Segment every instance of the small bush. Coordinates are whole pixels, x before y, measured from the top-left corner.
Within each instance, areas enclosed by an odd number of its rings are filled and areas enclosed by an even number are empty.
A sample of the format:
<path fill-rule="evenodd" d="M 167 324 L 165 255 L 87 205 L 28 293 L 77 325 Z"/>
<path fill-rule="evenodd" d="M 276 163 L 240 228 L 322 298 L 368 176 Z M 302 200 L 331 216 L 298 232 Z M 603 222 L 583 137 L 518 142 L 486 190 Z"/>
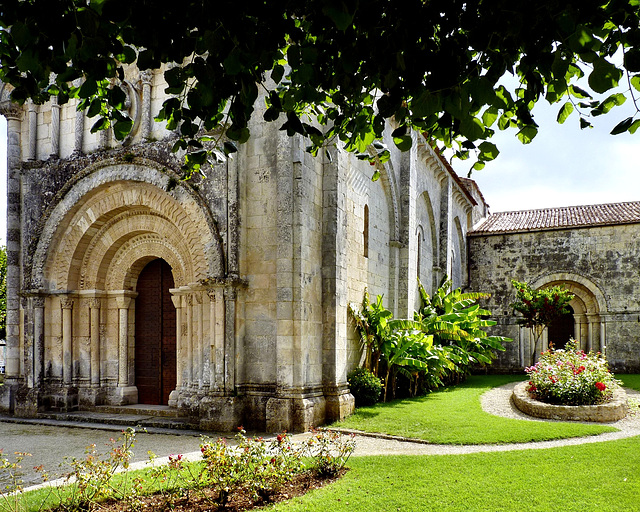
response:
<path fill-rule="evenodd" d="M 577 349 L 577 344 L 575 340 L 570 340 L 564 350 L 555 350 L 551 349 L 542 353 L 539 361 L 535 365 L 525 369 L 530 379 L 527 390 L 532 398 L 548 403 L 566 405 L 593 405 L 602 403 L 611 399 L 613 390 L 619 383 L 609 371 L 607 361 L 601 353 L 585 352 Z"/>
<path fill-rule="evenodd" d="M 373 405 L 379 401 L 383 387 L 380 379 L 367 369 L 359 367 L 351 371 L 348 375 L 348 380 L 351 392 L 355 399 L 356 407 Z"/>

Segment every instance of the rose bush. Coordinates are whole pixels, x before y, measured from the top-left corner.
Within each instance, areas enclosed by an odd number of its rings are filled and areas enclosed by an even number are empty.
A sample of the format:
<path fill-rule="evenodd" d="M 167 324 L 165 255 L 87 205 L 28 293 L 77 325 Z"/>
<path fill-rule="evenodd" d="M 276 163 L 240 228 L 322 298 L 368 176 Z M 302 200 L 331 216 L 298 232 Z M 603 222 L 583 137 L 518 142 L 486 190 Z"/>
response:
<path fill-rule="evenodd" d="M 548 403 L 566 405 L 593 405 L 602 403 L 611 399 L 614 388 L 620 384 L 609 370 L 607 361 L 601 353 L 585 352 L 577 348 L 576 340 L 570 340 L 563 351 L 550 349 L 542 353 L 538 362 L 534 365 L 525 369 L 530 379 L 527 390 L 532 398 Z"/>

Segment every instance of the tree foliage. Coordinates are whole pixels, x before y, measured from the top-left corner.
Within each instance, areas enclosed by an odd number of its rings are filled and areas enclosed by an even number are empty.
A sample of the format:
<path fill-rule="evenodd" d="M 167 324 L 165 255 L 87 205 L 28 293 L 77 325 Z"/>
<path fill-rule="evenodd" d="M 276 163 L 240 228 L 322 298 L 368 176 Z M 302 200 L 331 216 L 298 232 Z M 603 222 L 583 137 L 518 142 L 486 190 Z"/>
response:
<path fill-rule="evenodd" d="M 534 336 L 533 358 L 537 352 L 537 344 L 544 330 L 555 320 L 561 316 L 570 312 L 568 308 L 569 302 L 575 297 L 561 285 L 533 290 L 528 283 L 512 280 L 512 284 L 516 290 L 516 301 L 510 305 L 514 311 L 523 315 L 516 319 L 516 323 L 530 329 Z"/>
<path fill-rule="evenodd" d="M 199 137 L 222 126 L 228 139 L 243 143 L 249 136 L 249 124 L 260 87 L 265 87 L 267 105 L 265 121 L 278 121 L 287 133 L 307 136 L 313 152 L 336 138 L 362 158 L 389 158 L 388 150 L 378 142 L 388 118 L 395 119 L 394 142 L 403 151 L 411 146 L 410 128 L 415 128 L 440 145 L 453 146 L 460 158 L 475 153 L 477 169 L 498 155 L 498 149 L 489 140 L 495 130 L 511 129 L 524 144 L 530 142 L 539 131 L 531 110 L 540 98 L 559 105 L 558 121 L 562 123 L 576 111 L 581 127 L 590 127 L 592 118 L 607 113 L 630 97 L 634 103 L 640 87 L 640 0 L 410 0 L 406 2 L 339 0 L 229 2 L 183 2 L 160 8 L 152 0 L 29 0 L 3 3 L 0 12 L 0 80 L 14 85 L 13 99 L 41 102 L 56 94 L 61 102 L 80 97 L 80 106 L 99 118 L 95 130 L 113 125 L 116 137 L 123 139 L 132 126 L 124 110 L 124 92 L 117 86 L 125 65 L 134 64 L 141 70 L 165 65 L 168 98 L 157 116 L 183 135 L 175 149 L 192 149 L 192 163 L 197 165 L 207 158 Z M 635 116 L 622 119 L 611 133 L 635 132 L 640 125 Z M 220 151 L 234 152 L 233 144 L 218 144 Z M 502 78 L 510 76 L 517 79 L 507 83 Z"/>

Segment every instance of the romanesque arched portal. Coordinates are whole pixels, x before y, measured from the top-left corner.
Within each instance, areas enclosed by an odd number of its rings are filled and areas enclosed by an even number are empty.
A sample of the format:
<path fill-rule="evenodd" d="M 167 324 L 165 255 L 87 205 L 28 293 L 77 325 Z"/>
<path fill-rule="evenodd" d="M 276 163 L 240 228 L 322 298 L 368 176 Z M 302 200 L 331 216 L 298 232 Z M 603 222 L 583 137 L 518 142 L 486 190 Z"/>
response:
<path fill-rule="evenodd" d="M 106 403 L 178 403 L 182 395 L 228 387 L 229 375 L 218 375 L 222 364 L 216 364 L 216 348 L 221 345 L 224 334 L 216 325 L 216 316 L 224 315 L 223 288 L 225 269 L 221 239 L 209 211 L 187 187 L 180 184 L 168 192 L 170 175 L 150 165 L 117 164 L 88 170 L 64 190 L 42 224 L 42 234 L 33 258 L 32 273 L 34 316 L 43 319 L 34 328 L 34 380 L 46 384 L 49 404 L 61 408 Z M 158 334 L 137 330 L 137 309 L 149 315 L 151 297 L 146 289 L 139 298 L 138 282 L 153 262 L 163 262 L 163 271 L 171 283 L 169 296 L 165 297 L 158 321 L 168 320 L 161 333 L 173 346 L 156 362 L 149 344 L 141 351 L 136 342 L 149 343 L 146 337 Z M 174 350 L 173 369 L 164 369 L 168 351 Z M 158 373 L 166 377 L 157 384 L 149 384 L 146 378 Z M 150 397 L 150 389 L 157 385 L 162 388 L 158 398 Z"/>

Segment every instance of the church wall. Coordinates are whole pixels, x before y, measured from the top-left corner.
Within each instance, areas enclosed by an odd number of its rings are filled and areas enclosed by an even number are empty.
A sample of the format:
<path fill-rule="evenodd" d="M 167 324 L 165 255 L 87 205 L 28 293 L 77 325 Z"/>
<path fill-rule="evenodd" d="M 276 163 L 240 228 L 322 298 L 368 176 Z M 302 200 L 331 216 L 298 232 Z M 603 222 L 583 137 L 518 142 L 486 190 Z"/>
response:
<path fill-rule="evenodd" d="M 507 345 L 507 351 L 500 354 L 495 367 L 506 370 L 515 370 L 523 366 L 518 341 L 527 336 L 516 324 L 509 304 L 515 300 L 515 292 L 511 284 L 511 279 L 542 285 L 551 280 L 553 284 L 565 283 L 570 290 L 573 282 L 578 284 L 577 292 L 584 288 L 584 294 L 593 304 L 584 321 L 589 323 L 591 349 L 598 351 L 604 347 L 612 368 L 617 371 L 640 371 L 640 310 L 637 299 L 640 293 L 638 270 L 640 266 L 640 226 L 636 224 L 582 228 L 564 230 L 492 235 L 470 235 L 470 257 L 471 290 L 489 292 L 493 296 L 484 303 L 499 323 L 494 329 L 495 333 L 512 337 L 517 341 Z M 588 349 L 589 340 L 583 340 L 583 348 Z"/>

